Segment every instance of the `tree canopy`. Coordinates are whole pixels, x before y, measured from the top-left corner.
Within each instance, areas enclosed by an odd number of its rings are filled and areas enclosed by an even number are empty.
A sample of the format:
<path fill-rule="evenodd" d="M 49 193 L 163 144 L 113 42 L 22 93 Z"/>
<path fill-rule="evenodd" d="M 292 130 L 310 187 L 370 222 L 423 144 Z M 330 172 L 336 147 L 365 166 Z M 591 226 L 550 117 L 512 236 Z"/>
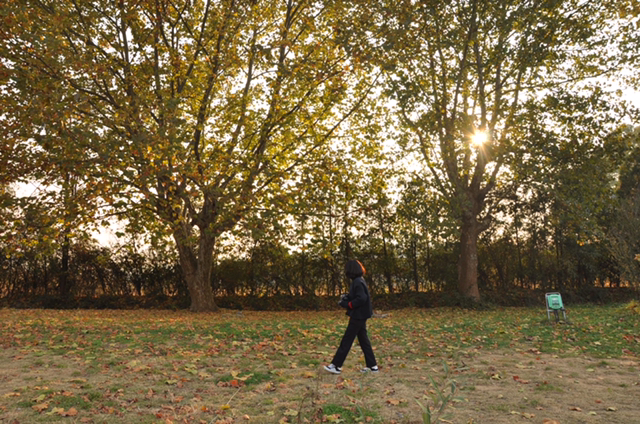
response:
<path fill-rule="evenodd" d="M 68 271 L 72 240 L 116 215 L 126 221 L 130 234 L 145 233 L 154 241 L 172 238 L 194 311 L 216 311 L 212 282 L 222 240 L 257 258 L 271 248 L 284 261 L 287 245 L 305 261 L 306 245 L 323 258 L 332 278 L 330 292 L 339 290 L 339 262 L 358 252 L 375 259 L 374 272 L 382 275 L 389 293 L 398 287 L 393 280 L 399 268 L 408 265 L 416 290 L 437 269 L 430 263 L 435 245 L 456 247 L 458 290 L 465 298 L 480 299 L 479 237 L 514 218 L 517 244 L 521 225 L 529 225 L 532 246 L 540 235 L 530 221 L 536 213 L 555 219 L 556 243 L 562 238 L 593 241 L 610 235 L 607 204 L 621 175 L 623 196 L 631 200 L 633 178 L 629 125 L 638 124 L 638 111 L 616 98 L 613 82 L 638 87 L 639 11 L 633 1 L 595 2 L 576 0 L 403 0 L 399 1 L 283 0 L 140 0 L 136 1 L 10 0 L 0 9 L 0 138 L 0 199 L 7 224 L 1 229 L 21 245 L 48 244 L 60 250 L 61 269 Z M 9 186 L 17 182 L 38 184 L 40 195 L 18 199 Z M 397 175 L 402 168 L 391 164 L 416 154 L 419 168 L 414 175 Z M 18 237 L 22 224 L 48 229 L 32 239 Z M 63 277 L 60 291 L 72 291 Z"/>
<path fill-rule="evenodd" d="M 105 2 L 14 1 L 2 9 L 11 31 L 3 35 L 2 50 L 6 80 L 2 101 L 11 105 L 11 123 L 16 125 L 8 141 L 17 167 L 37 156 L 39 165 L 31 174 L 35 179 L 65 163 L 65 171 L 86 186 L 90 194 L 77 202 L 96 202 L 126 214 L 130 221 L 174 238 L 192 298 L 192 310 L 216 310 L 209 283 L 215 242 L 220 235 L 230 230 L 265 193 L 282 185 L 296 166 L 311 161 L 372 90 L 376 74 L 349 60 L 349 55 L 335 41 L 333 31 L 343 20 L 340 3 L 305 1 L 270 2 L 249 0 L 165 1 Z M 61 184 L 58 172 L 47 183 Z M 19 156 L 21 150 L 27 151 L 29 157 Z"/>
<path fill-rule="evenodd" d="M 591 122 L 610 105 L 577 101 L 568 105 L 553 98 L 566 91 L 577 93 L 584 91 L 596 94 L 605 81 L 599 82 L 593 78 L 625 69 L 636 60 L 638 49 L 627 44 L 628 37 L 634 38 L 633 23 L 615 19 L 630 9 L 631 5 L 602 2 L 564 1 L 429 1 L 381 3 L 378 24 L 386 36 L 381 59 L 389 71 L 389 89 L 391 98 L 397 102 L 397 113 L 406 130 L 403 135 L 421 153 L 424 166 L 429 172 L 433 184 L 449 202 L 449 211 L 458 221 L 460 236 L 459 291 L 466 296 L 479 300 L 477 244 L 479 234 L 488 229 L 518 165 L 513 159 L 530 135 L 527 128 L 539 119 L 546 125 L 554 125 L 554 113 L 567 114 L 566 108 L 571 108 Z M 558 111 L 547 109 L 548 115 L 522 120 L 526 102 L 543 102 L 546 95 Z M 599 134 L 592 132 L 589 142 L 598 143 Z M 606 132 L 606 124 L 601 120 L 599 128 Z M 559 123 L 571 129 L 571 121 Z M 579 149 L 572 150 L 572 154 L 580 155 Z"/>

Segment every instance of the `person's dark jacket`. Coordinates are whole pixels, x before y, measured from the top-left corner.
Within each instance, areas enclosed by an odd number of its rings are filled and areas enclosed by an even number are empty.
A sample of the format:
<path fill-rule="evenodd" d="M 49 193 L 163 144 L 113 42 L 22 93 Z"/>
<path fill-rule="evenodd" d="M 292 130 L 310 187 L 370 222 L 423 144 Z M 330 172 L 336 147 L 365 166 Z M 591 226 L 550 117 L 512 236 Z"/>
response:
<path fill-rule="evenodd" d="M 365 281 L 363 277 L 359 276 L 352 280 L 349 293 L 341 299 L 340 306 L 341 306 L 347 309 L 347 315 L 354 319 L 367 319 L 372 317 L 373 313 L 371 297 Z"/>

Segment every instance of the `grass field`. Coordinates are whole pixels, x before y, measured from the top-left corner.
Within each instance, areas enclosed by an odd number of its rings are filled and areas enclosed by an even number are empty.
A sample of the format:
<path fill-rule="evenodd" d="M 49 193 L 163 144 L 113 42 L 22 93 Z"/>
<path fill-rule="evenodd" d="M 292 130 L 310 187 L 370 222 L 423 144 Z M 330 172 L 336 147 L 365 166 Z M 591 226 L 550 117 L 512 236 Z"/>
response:
<path fill-rule="evenodd" d="M 618 305 L 569 307 L 570 324 L 548 323 L 544 308 L 509 308 L 492 311 L 473 311 L 454 309 L 413 309 L 385 312 L 367 323 L 381 372 L 376 375 L 359 373 L 364 357 L 355 344 L 339 377 L 322 371 L 322 365 L 329 362 L 348 321 L 342 312 L 239 312 L 227 310 L 217 314 L 194 314 L 183 311 L 0 310 L 0 423 L 35 423 L 42 422 L 105 423 L 325 422 L 422 423 L 428 407 L 434 421 L 449 423 L 640 423 L 640 316 L 632 308 Z"/>

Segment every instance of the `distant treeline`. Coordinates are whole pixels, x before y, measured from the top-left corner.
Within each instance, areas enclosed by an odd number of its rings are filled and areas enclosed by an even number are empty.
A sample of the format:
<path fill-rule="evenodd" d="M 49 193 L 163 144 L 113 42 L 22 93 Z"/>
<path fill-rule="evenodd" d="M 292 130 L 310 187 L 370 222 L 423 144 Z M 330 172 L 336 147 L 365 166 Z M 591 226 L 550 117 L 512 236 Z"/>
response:
<path fill-rule="evenodd" d="M 376 298 L 400 296 L 403 300 L 398 305 L 456 304 L 460 250 L 460 230 L 450 206 L 429 191 L 429 182 L 416 178 L 396 183 L 396 191 L 379 189 L 376 196 L 359 196 L 356 203 L 329 199 L 312 207 L 313 214 L 287 213 L 274 207 L 253 210 L 228 237 L 218 239 L 210 283 L 219 306 L 263 308 L 288 307 L 264 299 L 295 299 L 332 298 L 349 289 L 342 267 L 350 257 L 364 262 L 370 287 Z M 505 198 L 490 224 L 478 239 L 478 286 L 483 300 L 506 301 L 508 293 L 559 291 L 598 301 L 591 294 L 595 288 L 625 288 L 639 295 L 640 280 L 640 148 L 635 147 L 608 174 L 616 177 L 599 180 L 567 163 L 571 175 L 560 174 L 555 181 L 531 184 L 527 191 Z M 146 306 L 140 299 L 170 299 L 174 307 L 188 306 L 190 295 L 176 248 L 169 238 L 155 238 L 127 227 L 112 247 L 100 246 L 90 238 L 50 229 L 55 225 L 35 218 L 47 216 L 45 209 L 32 212 L 30 204 L 12 221 L 22 229 L 0 239 L 0 296 L 8 306 L 43 297 L 53 299 L 54 306 L 74 305 L 74 299 L 118 298 L 120 302 Z M 520 294 L 506 303 L 523 304 Z M 594 158 L 590 173 L 602 168 Z M 362 192 L 375 192 L 363 180 Z M 308 308 L 324 307 L 309 300 Z"/>
<path fill-rule="evenodd" d="M 144 253 L 106 248 L 85 242 L 72 245 L 64 255 L 57 253 L 45 255 L 35 250 L 19 256 L 1 256 L 0 261 L 0 291 L 4 306 L 24 307 L 73 308 L 188 308 L 189 294 L 179 264 L 173 256 L 149 250 Z M 479 250 L 479 284 L 485 300 L 496 305 L 526 305 L 538 302 L 546 291 L 560 291 L 578 301 L 602 302 L 627 299 L 638 295 L 637 286 L 623 279 L 615 259 L 602 243 L 581 244 L 567 237 L 556 240 L 551 237 L 546 248 L 541 248 L 540 240 L 532 239 L 516 241 L 505 235 L 491 240 L 487 237 Z M 324 309 L 333 308 L 335 296 L 347 290 L 348 281 L 343 277 L 342 266 L 347 256 L 343 249 L 326 258 L 307 251 L 289 251 L 280 245 L 270 242 L 254 245 L 245 257 L 218 259 L 210 282 L 220 306 L 237 309 L 279 310 Z M 367 266 L 367 279 L 379 309 L 412 306 L 464 305 L 464 300 L 456 294 L 458 249 L 455 243 L 429 245 L 423 242 L 403 246 L 396 242 L 388 243 L 386 251 L 375 250 L 364 240 L 351 240 L 350 247 L 363 246 L 363 249 L 351 252 Z"/>
<path fill-rule="evenodd" d="M 347 289 L 342 268 L 347 259 L 358 258 L 367 266 L 369 283 L 375 296 L 434 299 L 456 293 L 473 303 L 522 290 L 586 293 L 595 288 L 638 287 L 640 276 L 640 110 L 624 92 L 640 87 L 640 44 L 637 1 L 409 1 L 303 2 L 210 1 L 130 2 L 59 0 L 55 1 L 4 1 L 0 42 L 0 295 L 9 304 L 42 296 L 64 307 L 79 299 L 188 299 L 193 312 L 214 312 L 229 299 L 258 299 L 270 308 L 265 299 L 334 297 Z M 117 217 L 123 225 L 121 245 L 108 249 L 91 244 L 90 234 Z"/>

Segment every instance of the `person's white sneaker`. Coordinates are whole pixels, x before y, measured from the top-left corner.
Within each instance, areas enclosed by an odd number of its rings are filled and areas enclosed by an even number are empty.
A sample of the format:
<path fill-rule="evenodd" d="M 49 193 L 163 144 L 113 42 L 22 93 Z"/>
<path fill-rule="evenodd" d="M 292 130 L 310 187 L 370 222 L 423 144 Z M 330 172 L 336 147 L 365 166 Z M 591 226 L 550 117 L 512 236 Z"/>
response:
<path fill-rule="evenodd" d="M 325 364 L 324 369 L 327 371 L 334 374 L 340 374 L 341 372 L 341 368 L 339 367 L 337 367 L 333 364 L 331 364 L 327 366 Z"/>
<path fill-rule="evenodd" d="M 372 367 L 366 367 L 361 369 L 360 371 L 364 373 L 370 372 L 374 373 L 378 373 L 379 371 L 379 369 L 377 365 L 376 365 Z"/>

